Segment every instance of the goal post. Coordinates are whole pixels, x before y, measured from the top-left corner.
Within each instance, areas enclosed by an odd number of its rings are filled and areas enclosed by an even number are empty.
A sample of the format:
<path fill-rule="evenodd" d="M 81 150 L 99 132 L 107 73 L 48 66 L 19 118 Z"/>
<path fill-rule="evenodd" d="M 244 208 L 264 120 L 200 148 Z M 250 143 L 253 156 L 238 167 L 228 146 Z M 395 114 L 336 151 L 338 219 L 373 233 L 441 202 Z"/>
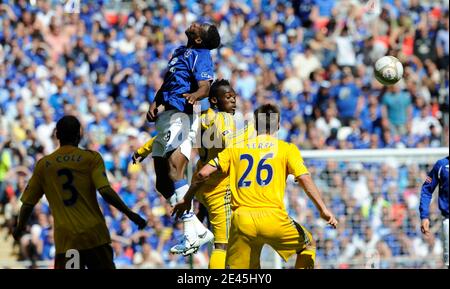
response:
<path fill-rule="evenodd" d="M 432 240 L 427 240 L 420 232 L 420 220 L 418 208 L 420 200 L 420 190 L 428 172 L 437 160 L 449 156 L 448 148 L 416 148 L 412 149 L 313 150 L 301 150 L 304 161 L 321 193 L 324 201 L 336 216 L 340 223 L 337 230 L 331 229 L 321 220 L 315 207 L 292 178 L 288 178 L 285 200 L 287 209 L 291 217 L 311 231 L 317 243 L 317 255 L 316 262 L 317 268 L 442 268 L 442 242 L 440 238 L 440 215 L 437 205 L 435 192 L 431 208 L 431 219 L 434 235 Z M 294 256 L 285 264 L 274 251 L 262 255 L 262 268 L 292 268 L 296 262 Z M 266 251 L 272 250 L 266 247 Z"/>
<path fill-rule="evenodd" d="M 301 151 L 302 155 L 305 160 L 316 159 L 324 160 L 347 161 L 355 161 L 381 163 L 386 162 L 387 159 L 393 159 L 400 163 L 423 162 L 428 162 L 434 159 L 435 161 L 448 155 L 449 153 L 449 148 L 442 147 L 444 148 L 420 148 L 398 149 L 364 149 L 342 150 L 305 150 Z"/>

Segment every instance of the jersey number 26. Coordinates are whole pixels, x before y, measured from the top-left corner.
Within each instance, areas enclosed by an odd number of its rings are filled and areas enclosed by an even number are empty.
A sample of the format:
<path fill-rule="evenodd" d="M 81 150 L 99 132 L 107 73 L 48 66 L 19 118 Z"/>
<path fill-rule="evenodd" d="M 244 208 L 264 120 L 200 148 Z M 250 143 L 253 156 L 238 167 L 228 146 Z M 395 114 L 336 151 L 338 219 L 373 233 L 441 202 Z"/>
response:
<path fill-rule="evenodd" d="M 259 162 L 257 168 L 256 177 L 256 181 L 258 185 L 263 186 L 267 186 L 271 182 L 273 175 L 273 167 L 269 164 L 265 163 L 266 160 L 273 157 L 273 153 L 269 153 L 262 158 Z M 248 175 L 253 168 L 254 160 L 252 156 L 248 154 L 243 154 L 240 156 L 240 160 L 248 160 L 248 165 L 246 169 L 241 177 L 238 182 L 238 187 L 241 188 L 249 187 L 253 181 L 246 179 Z M 267 170 L 267 175 L 265 179 L 262 179 L 262 172 Z"/>

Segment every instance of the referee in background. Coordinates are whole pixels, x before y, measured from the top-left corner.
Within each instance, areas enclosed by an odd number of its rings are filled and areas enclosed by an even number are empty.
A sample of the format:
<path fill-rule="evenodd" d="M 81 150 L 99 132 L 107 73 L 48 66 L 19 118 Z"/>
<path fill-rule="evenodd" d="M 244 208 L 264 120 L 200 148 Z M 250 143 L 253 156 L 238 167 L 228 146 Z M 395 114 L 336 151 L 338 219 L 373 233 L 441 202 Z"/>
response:
<path fill-rule="evenodd" d="M 426 236 L 430 236 L 430 230 L 429 209 L 433 193 L 437 185 L 439 185 L 439 193 L 438 200 L 439 208 L 443 217 L 443 223 L 442 228 L 443 232 L 444 254 L 444 262 L 448 269 L 449 266 L 449 195 L 449 156 L 446 157 L 437 161 L 428 175 L 422 187 L 421 191 L 420 206 L 419 206 L 421 222 L 421 231 Z"/>

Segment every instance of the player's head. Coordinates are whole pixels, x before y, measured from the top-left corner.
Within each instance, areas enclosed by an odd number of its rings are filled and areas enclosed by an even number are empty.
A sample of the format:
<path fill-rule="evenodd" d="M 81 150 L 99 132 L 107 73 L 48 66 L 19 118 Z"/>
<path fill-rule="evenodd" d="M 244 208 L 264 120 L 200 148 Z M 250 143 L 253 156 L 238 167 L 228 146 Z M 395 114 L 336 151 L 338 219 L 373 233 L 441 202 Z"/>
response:
<path fill-rule="evenodd" d="M 234 114 L 236 107 L 236 94 L 230 84 L 228 80 L 221 79 L 214 81 L 210 88 L 209 97 L 209 101 L 212 107 L 214 107 L 219 111 L 221 111 Z"/>
<path fill-rule="evenodd" d="M 254 111 L 255 125 L 258 135 L 263 134 L 274 134 L 279 129 L 280 115 L 280 110 L 276 105 L 268 103 L 270 104 L 265 104 L 259 107 Z"/>
<path fill-rule="evenodd" d="M 211 50 L 218 48 L 220 44 L 221 39 L 218 31 L 216 26 L 206 23 L 200 24 L 195 22 L 189 26 L 189 27 L 185 32 L 188 38 L 188 46 L 199 48 L 205 48 Z"/>
<path fill-rule="evenodd" d="M 59 141 L 61 145 L 71 144 L 72 145 L 78 145 L 81 139 L 81 125 L 76 117 L 70 115 L 66 115 L 59 120 L 56 125 L 56 136 Z"/>

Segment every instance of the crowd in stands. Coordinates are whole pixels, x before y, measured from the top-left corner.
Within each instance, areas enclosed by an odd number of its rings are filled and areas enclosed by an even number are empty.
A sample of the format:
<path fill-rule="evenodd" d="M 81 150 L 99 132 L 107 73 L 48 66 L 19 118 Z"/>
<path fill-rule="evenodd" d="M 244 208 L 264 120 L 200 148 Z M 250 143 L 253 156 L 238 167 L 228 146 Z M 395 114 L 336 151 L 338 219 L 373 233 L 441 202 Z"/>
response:
<path fill-rule="evenodd" d="M 300 0 L 132 1 L 129 9 L 109 10 L 110 1 L 81 1 L 79 13 L 66 13 L 58 1 L 2 0 L 0 6 L 0 212 L 5 219 L 4 229 L 13 230 L 20 205 L 20 196 L 37 160 L 58 148 L 54 132 L 56 121 L 66 113 L 79 117 L 84 129 L 83 147 L 100 152 L 104 158 L 110 183 L 128 205 L 150 220 L 147 229 L 140 231 L 120 213 L 99 199 L 112 236 L 117 267 L 152 268 L 186 266 L 190 259 L 167 253 L 170 247 L 177 243 L 182 233 L 181 224 L 173 222 L 168 204 L 155 190 L 155 175 L 151 157 L 140 164 L 131 165 L 131 153 L 156 133 L 154 125 L 145 121 L 145 114 L 163 80 L 164 72 L 171 54 L 177 46 L 186 44 L 185 29 L 194 21 L 214 23 L 219 27 L 223 45 L 212 53 L 217 78 L 230 79 L 239 97 L 236 117 L 251 120 L 253 109 L 268 100 L 279 104 L 282 112 L 279 138 L 297 144 L 301 150 L 317 150 L 449 147 L 448 105 L 449 101 L 449 18 L 448 1 L 382 0 L 379 14 L 366 5 L 368 1 L 348 0 Z M 422 259 L 430 255 L 441 256 L 438 215 L 432 215 L 433 236 L 427 240 L 421 235 L 418 213 L 419 190 L 429 166 L 414 164 L 409 165 L 326 162 L 308 160 L 308 166 L 328 203 L 341 222 L 337 231 L 330 230 L 321 222 L 305 194 L 295 185 L 288 185 L 287 197 L 289 213 L 312 232 L 318 243 L 318 263 L 343 268 L 352 267 L 355 260 L 366 260 L 368 252 L 375 252 L 383 260 L 398 256 Z M 20 260 L 52 260 L 54 256 L 53 221 L 45 198 L 35 209 L 28 233 L 17 245 Z M 385 55 L 394 55 L 404 64 L 404 79 L 394 86 L 384 87 L 374 79 L 373 62 Z M 207 267 L 209 253 L 205 249 L 193 257 L 194 266 Z"/>

